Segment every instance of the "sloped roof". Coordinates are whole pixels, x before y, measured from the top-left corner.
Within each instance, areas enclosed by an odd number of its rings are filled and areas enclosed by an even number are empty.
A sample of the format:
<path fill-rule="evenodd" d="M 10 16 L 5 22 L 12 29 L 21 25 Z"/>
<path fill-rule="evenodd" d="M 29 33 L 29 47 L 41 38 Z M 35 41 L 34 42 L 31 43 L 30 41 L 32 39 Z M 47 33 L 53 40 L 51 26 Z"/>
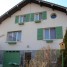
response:
<path fill-rule="evenodd" d="M 5 13 L 0 17 L 0 24 L 2 22 L 9 17 L 22 8 L 29 3 L 33 3 L 38 4 L 41 6 L 45 6 L 53 9 L 53 10 L 57 10 L 63 12 L 67 14 L 67 7 L 62 6 L 52 3 L 46 1 L 38 0 L 26 0 L 22 1 L 18 4 Z"/>

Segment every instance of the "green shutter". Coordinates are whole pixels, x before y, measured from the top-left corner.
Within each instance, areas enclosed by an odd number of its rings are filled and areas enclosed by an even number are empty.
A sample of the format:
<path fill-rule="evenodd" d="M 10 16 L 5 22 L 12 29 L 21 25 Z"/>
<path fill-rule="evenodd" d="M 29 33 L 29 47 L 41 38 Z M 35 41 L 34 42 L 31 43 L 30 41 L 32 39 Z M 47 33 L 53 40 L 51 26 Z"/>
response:
<path fill-rule="evenodd" d="M 16 16 L 15 19 L 15 23 L 18 23 L 19 21 L 19 16 Z"/>
<path fill-rule="evenodd" d="M 18 67 L 19 67 L 20 63 L 20 52 L 19 51 L 15 52 L 17 51 L 12 51 L 10 52 L 5 52 L 4 55 L 3 63 L 3 67 L 12 67 L 12 65 L 14 65 Z"/>
<path fill-rule="evenodd" d="M 37 40 L 43 40 L 43 28 L 41 28 L 37 30 Z"/>
<path fill-rule="evenodd" d="M 30 20 L 33 21 L 34 21 L 34 13 L 31 13 Z"/>
<path fill-rule="evenodd" d="M 56 39 L 62 39 L 63 37 L 63 33 L 61 25 L 60 27 L 56 27 Z"/>
<path fill-rule="evenodd" d="M 25 21 L 28 22 L 29 22 L 30 18 L 30 14 L 26 14 L 26 18 Z"/>
<path fill-rule="evenodd" d="M 47 19 L 47 12 L 45 11 L 43 12 L 42 13 L 42 19 Z"/>

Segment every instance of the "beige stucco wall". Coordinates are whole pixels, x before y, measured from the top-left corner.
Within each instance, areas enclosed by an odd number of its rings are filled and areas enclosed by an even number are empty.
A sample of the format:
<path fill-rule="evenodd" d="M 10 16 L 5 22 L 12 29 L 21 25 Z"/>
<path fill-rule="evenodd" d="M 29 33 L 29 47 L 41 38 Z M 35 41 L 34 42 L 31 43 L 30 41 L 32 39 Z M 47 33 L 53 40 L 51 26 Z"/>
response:
<path fill-rule="evenodd" d="M 57 39 L 52 42 L 54 43 L 47 43 L 43 40 L 37 40 L 37 29 L 40 28 L 54 27 L 58 26 L 62 26 L 63 28 L 63 34 L 64 36 L 67 25 L 67 15 L 66 14 L 59 11 L 54 10 L 54 12 L 52 9 L 42 6 L 42 7 L 36 4 L 32 4 L 34 3 L 30 4 L 29 4 L 25 6 L 25 7 L 18 11 L 10 17 L 4 21 L 3 21 L 1 25 L 0 23 L 0 36 L 3 36 L 1 37 L 0 38 L 0 50 L 37 50 L 43 47 L 47 47 L 48 45 L 53 49 L 59 49 L 59 43 L 62 42 L 62 39 Z M 21 25 L 15 24 L 15 16 L 17 15 L 21 15 L 25 14 L 30 13 L 42 12 L 43 11 L 47 11 L 47 19 L 46 20 L 42 20 L 41 23 L 37 24 L 34 22 L 27 22 L 23 24 L 25 25 Z M 17 44 L 15 45 L 9 45 L 6 40 L 7 36 L 7 32 L 12 31 L 17 31 L 20 30 L 22 31 L 22 35 L 21 42 L 17 42 Z M 56 13 L 57 14 L 57 18 L 55 19 L 51 19 L 50 17 L 51 13 Z M 27 48 L 27 45 L 29 45 L 29 48 Z"/>

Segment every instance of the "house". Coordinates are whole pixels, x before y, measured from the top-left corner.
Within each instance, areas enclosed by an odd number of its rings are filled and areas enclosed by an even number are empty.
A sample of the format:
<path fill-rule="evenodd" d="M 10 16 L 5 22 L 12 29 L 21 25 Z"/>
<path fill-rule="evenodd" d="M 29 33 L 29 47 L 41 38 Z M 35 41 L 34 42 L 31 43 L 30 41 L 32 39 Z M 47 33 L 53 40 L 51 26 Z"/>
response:
<path fill-rule="evenodd" d="M 12 8 L 0 17 L 0 55 L 1 53 L 0 58 L 0 63 L 1 67 L 2 67 L 3 64 L 3 67 L 11 67 L 9 66 L 13 67 L 10 65 L 17 65 L 15 66 L 19 67 L 19 66 L 21 63 L 23 67 L 25 67 L 25 63 L 24 60 L 29 60 L 34 57 L 35 54 L 37 50 L 39 50 L 44 47 L 47 47 L 49 45 L 51 49 L 60 49 L 59 43 L 60 44 L 63 40 L 63 39 L 67 26 L 67 8 L 56 4 L 45 1 L 39 0 L 25 0 L 21 2 Z"/>

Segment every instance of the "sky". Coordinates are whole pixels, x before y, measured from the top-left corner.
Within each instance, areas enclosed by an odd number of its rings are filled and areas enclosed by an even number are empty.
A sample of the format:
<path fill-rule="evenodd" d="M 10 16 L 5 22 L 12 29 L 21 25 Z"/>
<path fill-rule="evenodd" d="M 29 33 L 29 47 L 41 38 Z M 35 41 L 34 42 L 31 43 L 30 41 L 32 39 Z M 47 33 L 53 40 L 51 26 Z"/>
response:
<path fill-rule="evenodd" d="M 2 15 L 10 9 L 17 4 L 23 0 L 0 0 L 0 17 Z M 46 0 L 46 1 L 50 2 L 61 5 L 67 7 L 67 0 Z"/>

